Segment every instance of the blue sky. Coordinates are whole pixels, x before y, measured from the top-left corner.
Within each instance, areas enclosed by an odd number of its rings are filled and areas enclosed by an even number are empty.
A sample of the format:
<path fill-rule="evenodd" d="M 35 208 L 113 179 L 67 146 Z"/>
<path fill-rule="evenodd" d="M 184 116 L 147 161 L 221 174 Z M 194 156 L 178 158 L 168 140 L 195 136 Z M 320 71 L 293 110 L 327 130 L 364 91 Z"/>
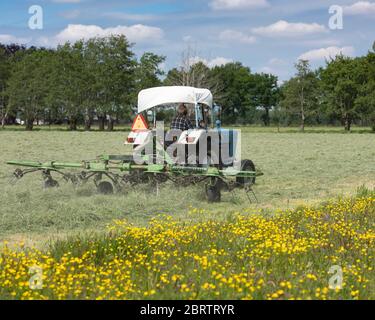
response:
<path fill-rule="evenodd" d="M 313 68 L 324 64 L 325 58 L 341 52 L 351 57 L 366 54 L 375 40 L 375 0 L 364 1 L 350 0 L 313 0 L 309 1 L 293 0 L 193 0 L 187 1 L 153 0 L 0 0 L 0 42 L 16 42 L 53 47 L 59 43 L 97 35 L 105 35 L 113 33 L 124 33 L 134 44 L 134 49 L 138 56 L 145 51 L 151 51 L 168 56 L 163 68 L 167 70 L 180 64 L 183 51 L 190 47 L 192 61 L 200 60 L 210 66 L 238 60 L 256 72 L 264 72 L 277 74 L 281 81 L 289 78 L 294 72 L 293 64 L 300 58 L 310 59 Z M 31 30 L 28 26 L 29 15 L 28 10 L 31 5 L 40 5 L 43 10 L 43 30 Z M 343 11 L 343 30 L 332 30 L 329 26 L 330 15 L 329 10 L 331 5 L 339 5 Z"/>

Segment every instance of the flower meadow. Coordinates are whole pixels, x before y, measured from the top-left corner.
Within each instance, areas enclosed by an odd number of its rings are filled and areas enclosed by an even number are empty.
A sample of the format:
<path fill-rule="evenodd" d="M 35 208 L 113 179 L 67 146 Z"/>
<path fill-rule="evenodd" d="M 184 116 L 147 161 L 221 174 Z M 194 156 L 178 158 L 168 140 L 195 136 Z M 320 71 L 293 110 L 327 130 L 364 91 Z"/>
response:
<path fill-rule="evenodd" d="M 172 216 L 164 215 L 155 217 L 147 227 L 132 226 L 124 220 L 114 222 L 105 235 L 80 236 L 56 242 L 47 250 L 4 244 L 0 252 L 0 298 L 5 299 L 371 299 L 375 299 L 374 244 L 375 196 L 367 196 L 354 199 L 333 200 L 316 207 L 302 207 L 292 210 L 269 213 L 242 212 L 228 215 L 225 220 L 204 220 L 204 210 L 191 209 L 190 214 L 199 217 L 193 222 L 176 221 Z"/>

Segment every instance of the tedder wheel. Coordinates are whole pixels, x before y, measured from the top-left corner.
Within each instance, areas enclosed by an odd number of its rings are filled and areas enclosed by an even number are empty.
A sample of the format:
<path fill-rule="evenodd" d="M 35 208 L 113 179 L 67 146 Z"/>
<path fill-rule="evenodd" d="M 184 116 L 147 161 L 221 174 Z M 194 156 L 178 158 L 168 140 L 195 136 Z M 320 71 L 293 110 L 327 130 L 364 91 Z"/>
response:
<path fill-rule="evenodd" d="M 97 189 L 98 193 L 106 195 L 109 194 L 113 194 L 114 190 L 113 186 L 110 182 L 106 181 L 102 181 L 97 185 Z"/>
<path fill-rule="evenodd" d="M 236 183 L 243 187 L 248 184 L 252 184 L 251 185 L 255 184 L 256 178 L 255 176 L 251 178 L 236 177 Z M 255 166 L 252 160 L 242 160 L 241 163 L 241 171 L 255 171 Z"/>
<path fill-rule="evenodd" d="M 206 194 L 208 202 L 220 202 L 221 200 L 221 194 L 219 186 L 215 185 L 208 185 L 206 188 Z"/>
<path fill-rule="evenodd" d="M 49 188 L 59 187 L 59 185 L 58 181 L 55 180 L 51 178 L 44 180 L 44 188 L 48 189 Z"/>

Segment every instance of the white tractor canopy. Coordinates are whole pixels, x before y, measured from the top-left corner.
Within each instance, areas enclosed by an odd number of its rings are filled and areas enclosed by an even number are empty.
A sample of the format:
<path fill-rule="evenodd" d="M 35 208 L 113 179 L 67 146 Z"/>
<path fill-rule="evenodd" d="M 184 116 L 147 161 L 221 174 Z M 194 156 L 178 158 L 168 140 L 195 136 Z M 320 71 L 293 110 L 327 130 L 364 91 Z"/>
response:
<path fill-rule="evenodd" d="M 213 103 L 213 97 L 211 92 L 207 89 L 203 89 L 191 87 L 183 86 L 166 86 L 164 87 L 157 87 L 143 90 L 139 92 L 138 99 L 138 113 L 148 110 L 157 106 L 171 104 L 175 103 L 198 104 L 198 103 L 206 105 L 211 108 Z"/>

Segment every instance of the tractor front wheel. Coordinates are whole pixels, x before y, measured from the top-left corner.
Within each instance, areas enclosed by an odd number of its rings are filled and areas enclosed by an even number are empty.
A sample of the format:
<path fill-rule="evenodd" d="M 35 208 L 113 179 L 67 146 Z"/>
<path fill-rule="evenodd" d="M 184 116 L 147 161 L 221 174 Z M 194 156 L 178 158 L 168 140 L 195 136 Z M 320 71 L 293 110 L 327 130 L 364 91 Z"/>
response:
<path fill-rule="evenodd" d="M 114 190 L 113 186 L 110 182 L 106 181 L 101 181 L 97 186 L 97 190 L 99 194 L 105 194 L 103 195 L 113 194 Z"/>

